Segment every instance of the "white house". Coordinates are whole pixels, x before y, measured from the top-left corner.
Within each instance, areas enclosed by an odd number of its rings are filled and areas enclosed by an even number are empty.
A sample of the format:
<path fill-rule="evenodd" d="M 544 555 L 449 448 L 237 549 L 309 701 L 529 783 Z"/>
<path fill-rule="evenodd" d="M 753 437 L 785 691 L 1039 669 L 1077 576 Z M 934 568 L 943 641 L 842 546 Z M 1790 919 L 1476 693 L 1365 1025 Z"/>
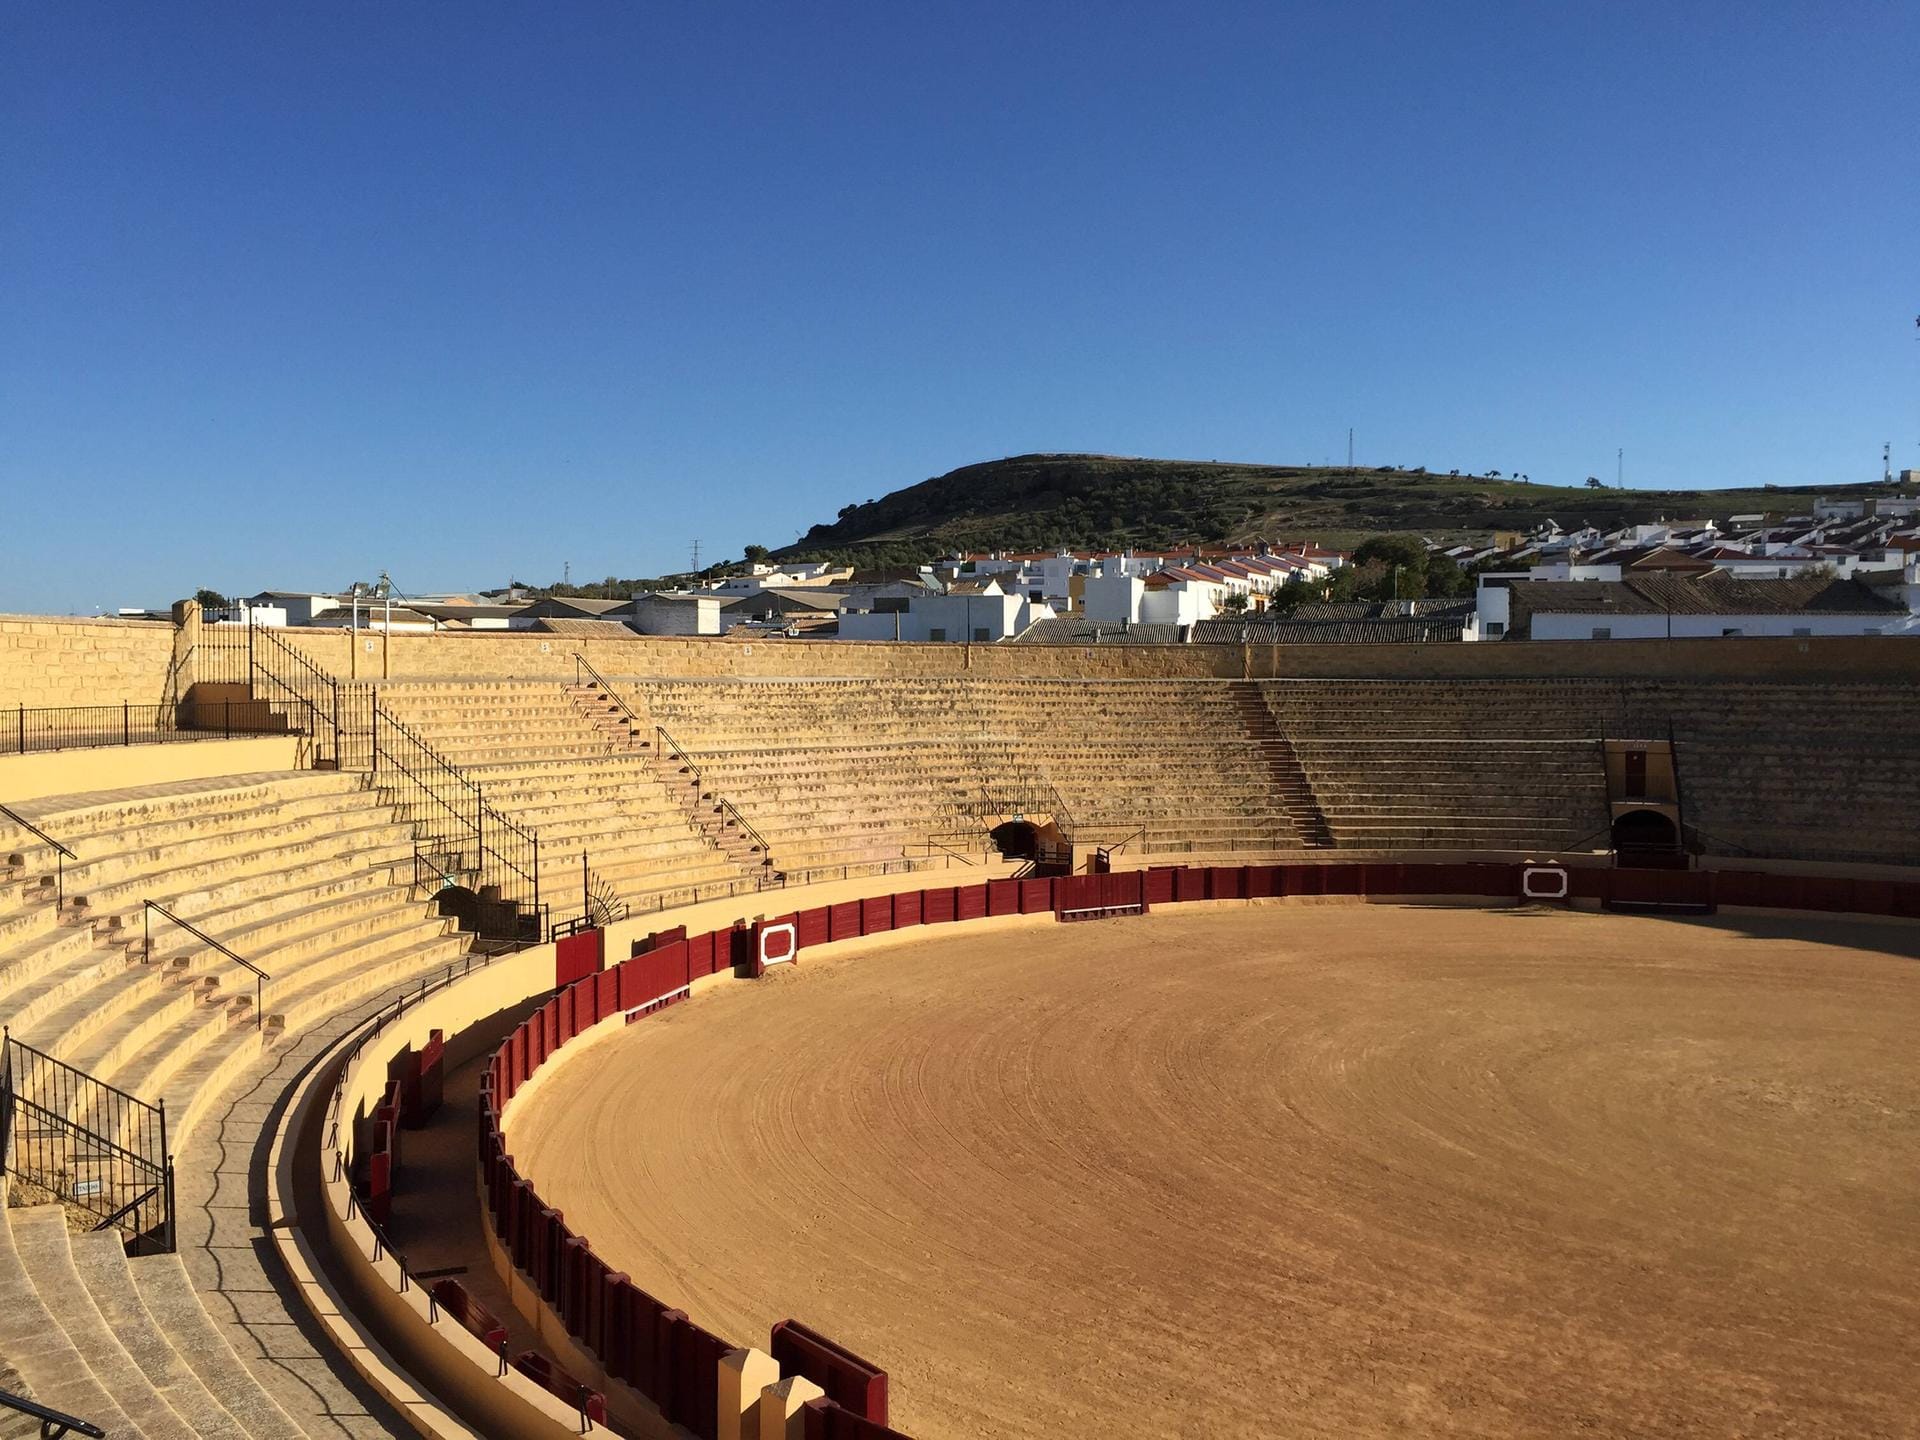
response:
<path fill-rule="evenodd" d="M 1478 611 L 1481 633 L 1486 639 L 1582 640 L 1767 636 L 1847 636 L 1910 633 L 1913 619 L 1908 602 L 1854 581 L 1819 576 L 1743 581 L 1717 571 L 1701 576 L 1640 574 L 1619 582 L 1513 580 L 1506 587 L 1507 613 L 1497 634 L 1489 628 L 1496 607 L 1490 604 Z"/>
<path fill-rule="evenodd" d="M 688 636 L 721 634 L 722 596 L 711 592 L 684 592 L 662 591 L 642 594 L 607 612 L 603 618 L 621 621 L 642 634 Z"/>
<path fill-rule="evenodd" d="M 996 579 L 981 582 L 955 584 L 947 593 L 909 597 L 903 610 L 841 614 L 837 637 L 842 640 L 895 640 L 925 642 L 993 643 L 1015 636 L 1037 620 L 1054 618 L 1052 607 L 1004 590 Z"/>

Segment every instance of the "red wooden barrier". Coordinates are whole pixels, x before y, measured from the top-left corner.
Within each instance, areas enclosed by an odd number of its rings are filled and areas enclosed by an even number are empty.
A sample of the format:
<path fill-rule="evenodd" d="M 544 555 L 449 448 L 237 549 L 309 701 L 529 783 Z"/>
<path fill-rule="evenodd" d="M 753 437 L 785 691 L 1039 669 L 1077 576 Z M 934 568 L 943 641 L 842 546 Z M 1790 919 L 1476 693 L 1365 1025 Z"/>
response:
<path fill-rule="evenodd" d="M 733 1346 L 682 1317 L 672 1327 L 673 1406 L 669 1418 L 707 1440 L 715 1440 L 717 1433 L 717 1394 L 719 1361 Z"/>
<path fill-rule="evenodd" d="M 829 908 L 829 934 L 832 941 L 840 941 L 861 935 L 861 903 L 857 900 L 833 904 Z"/>
<path fill-rule="evenodd" d="M 896 894 L 893 898 L 893 924 L 895 929 L 920 925 L 922 921 L 924 891 L 910 891 Z"/>
<path fill-rule="evenodd" d="M 803 949 L 827 943 L 830 938 L 830 914 L 825 906 L 798 912 L 796 923 L 799 947 Z"/>
<path fill-rule="evenodd" d="M 497 1352 L 508 1333 L 502 1322 L 466 1292 L 457 1280 L 448 1277 L 432 1285 L 431 1293 L 440 1309 L 457 1323 L 481 1340 L 489 1350 Z"/>
<path fill-rule="evenodd" d="M 1214 900 L 1228 900 L 1245 898 L 1245 871 L 1243 867 L 1211 867 L 1206 871 L 1207 885 L 1207 898 Z"/>
<path fill-rule="evenodd" d="M 1182 867 L 1172 871 L 1174 883 L 1172 899 L 1177 902 L 1200 901 L 1206 899 L 1206 870 Z"/>
<path fill-rule="evenodd" d="M 1010 879 L 987 882 L 987 915 L 1000 916 L 1018 913 L 1018 882 Z"/>
<path fill-rule="evenodd" d="M 604 962 L 604 931 L 597 927 L 560 940 L 556 943 L 556 986 L 562 987 L 601 970 Z"/>
<path fill-rule="evenodd" d="M 988 914 L 988 885 L 984 883 L 956 888 L 954 921 L 959 922 L 980 918 Z"/>
<path fill-rule="evenodd" d="M 1151 867 L 1145 873 L 1145 898 L 1148 904 L 1172 903 L 1176 893 L 1176 870 L 1171 867 Z"/>
<path fill-rule="evenodd" d="M 802 1411 L 804 1440 L 911 1440 L 905 1433 L 865 1419 L 824 1398 L 817 1398 L 806 1403 Z"/>
<path fill-rule="evenodd" d="M 1018 882 L 1018 912 L 1024 914 L 1051 912 L 1054 907 L 1053 899 L 1054 881 L 1048 877 L 1025 878 Z"/>
<path fill-rule="evenodd" d="M 528 1350 L 514 1360 L 514 1368 L 565 1402 L 579 1407 L 587 1419 L 600 1426 L 606 1425 L 605 1396 L 584 1385 L 539 1352 Z"/>
<path fill-rule="evenodd" d="M 957 918 L 957 903 L 958 889 L 954 887 L 938 887 L 921 891 L 922 921 L 926 924 L 950 923 Z"/>
<path fill-rule="evenodd" d="M 891 896 L 868 897 L 861 902 L 861 928 L 863 934 L 875 934 L 888 932 L 894 928 L 893 909 L 893 900 Z"/>
<path fill-rule="evenodd" d="M 777 1323 L 772 1329 L 769 1353 L 784 1375 L 801 1375 L 822 1387 L 826 1397 L 854 1414 L 884 1425 L 887 1419 L 887 1373 L 796 1319 Z"/>

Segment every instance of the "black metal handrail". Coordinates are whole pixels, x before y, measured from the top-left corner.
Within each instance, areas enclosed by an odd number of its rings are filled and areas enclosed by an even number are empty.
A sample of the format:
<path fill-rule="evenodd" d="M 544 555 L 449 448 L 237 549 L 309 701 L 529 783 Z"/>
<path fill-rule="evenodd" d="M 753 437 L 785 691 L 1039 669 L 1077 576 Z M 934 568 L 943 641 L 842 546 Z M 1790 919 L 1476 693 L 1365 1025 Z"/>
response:
<path fill-rule="evenodd" d="M 0 1170 L 93 1217 L 95 1231 L 120 1227 L 133 1254 L 149 1246 L 169 1252 L 174 1246 L 174 1192 L 164 1101 L 149 1103 L 16 1038 L 0 1026 Z M 148 1216 L 149 1207 L 158 1204 L 158 1215 Z"/>
<path fill-rule="evenodd" d="M 117 705 L 36 707 L 15 705 L 11 716 L 0 713 L 0 754 L 22 754 L 74 748 L 124 747 L 139 744 L 219 738 L 221 731 L 180 725 L 181 711 L 194 708 L 172 704 L 139 705 L 124 703 Z"/>
<path fill-rule="evenodd" d="M 575 652 L 576 670 L 576 684 L 583 683 L 583 675 L 588 678 L 610 699 L 617 705 L 634 733 L 644 732 L 648 727 L 648 722 L 642 719 L 582 653 Z"/>
<path fill-rule="evenodd" d="M 672 758 L 684 766 L 691 778 L 691 783 L 697 788 L 702 784 L 702 776 L 700 768 L 690 755 L 663 727 L 656 723 L 653 728 L 659 741 L 658 753 Z"/>
<path fill-rule="evenodd" d="M 542 925 L 539 835 L 489 804 L 479 783 L 430 745 L 427 740 L 381 705 L 376 692 L 370 699 L 369 730 L 372 780 L 413 829 L 417 854 L 423 840 L 454 868 L 472 872 L 482 884 L 496 884 L 501 897 L 517 908 L 512 936 L 481 930 L 496 938 L 520 939 L 520 917 L 531 917 L 532 938 L 538 941 Z M 436 866 L 438 873 L 449 879 L 448 870 Z"/>
<path fill-rule="evenodd" d="M 78 860 L 78 854 L 6 805 L 0 803 L 0 813 L 53 848 L 56 853 L 56 888 L 57 906 L 64 908 L 64 860 L 70 858 Z"/>
<path fill-rule="evenodd" d="M 155 912 L 216 950 L 254 975 L 256 982 L 255 1020 L 257 1028 L 264 1028 L 264 984 L 271 979 L 270 974 L 253 962 L 246 959 L 225 944 L 180 917 L 158 902 L 146 898 L 143 902 L 143 957 L 151 963 L 153 952 L 151 917 Z"/>
<path fill-rule="evenodd" d="M 70 1433 L 78 1434 L 99 1440 L 107 1434 L 101 1427 L 70 1414 L 0 1389 L 0 1408 L 20 1413 L 40 1422 L 40 1440 L 59 1440 Z"/>
<path fill-rule="evenodd" d="M 763 864 L 769 865 L 773 863 L 769 844 L 757 829 L 745 817 L 732 802 L 722 797 L 716 797 L 716 805 L 717 811 L 730 819 L 760 850 Z"/>

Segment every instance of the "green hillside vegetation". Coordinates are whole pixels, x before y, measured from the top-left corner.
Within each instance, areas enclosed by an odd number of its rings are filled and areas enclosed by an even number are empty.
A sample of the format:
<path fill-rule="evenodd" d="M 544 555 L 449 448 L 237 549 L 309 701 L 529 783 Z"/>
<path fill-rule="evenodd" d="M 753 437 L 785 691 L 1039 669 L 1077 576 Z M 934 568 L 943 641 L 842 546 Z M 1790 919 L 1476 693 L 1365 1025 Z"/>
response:
<path fill-rule="evenodd" d="M 970 465 L 841 511 L 835 522 L 815 525 L 797 542 L 776 552 L 781 559 L 831 559 L 871 565 L 910 563 L 953 549 L 1030 551 L 1061 546 L 1122 548 L 1302 540 L 1348 549 L 1369 535 L 1401 531 L 1444 542 L 1484 541 L 1494 531 L 1525 530 L 1550 517 L 1568 529 L 1587 522 L 1604 529 L 1665 517 L 1727 516 L 1734 513 L 1806 514 L 1817 496 L 1871 495 L 1884 487 L 1869 485 L 1659 491 L 1618 489 L 1599 484 L 1549 485 L 1518 476 L 1393 467 L 1351 469 L 1045 453 Z"/>

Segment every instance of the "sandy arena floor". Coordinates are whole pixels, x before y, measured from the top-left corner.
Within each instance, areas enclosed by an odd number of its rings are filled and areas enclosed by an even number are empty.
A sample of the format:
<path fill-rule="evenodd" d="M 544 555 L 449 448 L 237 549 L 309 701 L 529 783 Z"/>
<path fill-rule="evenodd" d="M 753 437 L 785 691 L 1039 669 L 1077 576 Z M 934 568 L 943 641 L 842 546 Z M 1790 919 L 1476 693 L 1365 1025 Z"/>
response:
<path fill-rule="evenodd" d="M 719 1335 L 764 1347 L 772 1321 L 801 1317 L 891 1371 L 895 1424 L 926 1440 L 995 1436 L 1920 1436 L 1920 928 L 1757 919 L 1682 921 L 1574 914 L 1345 907 L 1235 909 L 1040 929 L 914 932 L 899 948 L 803 965 L 701 997 L 562 1064 L 512 1119 L 521 1169 L 609 1261 Z"/>

